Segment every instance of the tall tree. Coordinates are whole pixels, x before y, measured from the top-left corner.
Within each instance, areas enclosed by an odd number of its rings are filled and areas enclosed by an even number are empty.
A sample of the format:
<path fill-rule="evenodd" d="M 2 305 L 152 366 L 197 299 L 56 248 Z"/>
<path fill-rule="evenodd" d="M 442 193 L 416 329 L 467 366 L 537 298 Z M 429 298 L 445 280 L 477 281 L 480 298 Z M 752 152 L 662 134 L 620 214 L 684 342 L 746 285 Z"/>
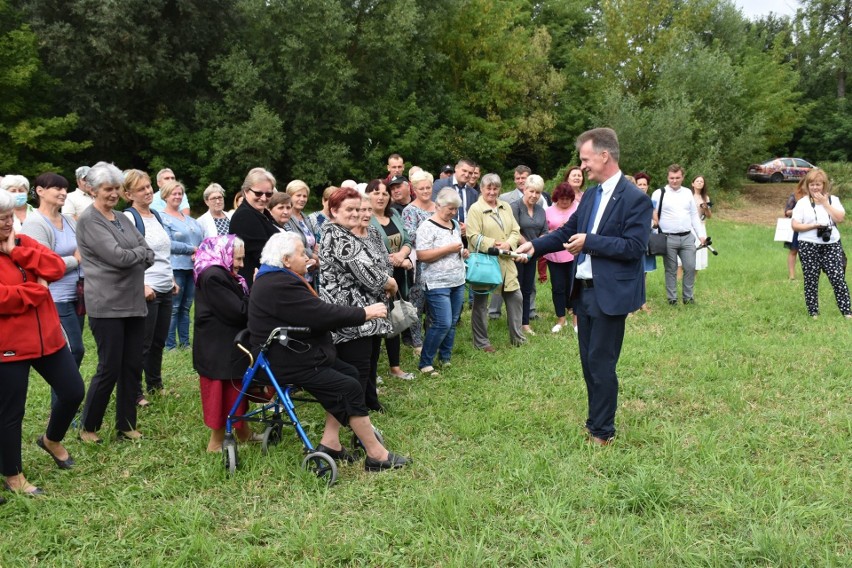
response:
<path fill-rule="evenodd" d="M 802 7 L 798 10 L 794 28 L 797 46 L 796 55 L 803 78 L 807 77 L 809 82 L 820 78 L 831 79 L 835 85 L 837 98 L 845 98 L 847 77 L 852 71 L 852 18 L 852 0 L 803 0 Z M 809 92 L 822 87 L 814 85 L 808 88 Z"/>
<path fill-rule="evenodd" d="M 228 48 L 233 30 L 239 29 L 241 24 L 234 9 L 236 0 L 126 0 L 119 3 L 94 0 L 16 0 L 43 40 L 39 46 L 48 74 L 63 80 L 59 112 L 75 112 L 80 118 L 80 130 L 95 143 L 89 154 L 92 159 L 110 159 L 126 165 L 143 165 L 138 152 L 149 145 L 142 129 L 158 118 L 172 116 L 179 119 L 192 111 L 194 99 L 207 91 L 207 64 Z"/>
<path fill-rule="evenodd" d="M 6 0 L 0 0 L 0 108 L 0 172 L 17 173 L 32 177 L 46 170 L 62 170 L 70 167 L 72 158 L 91 144 L 84 141 L 75 141 L 69 136 L 79 121 L 73 112 L 62 116 L 51 116 L 51 103 L 58 94 L 57 84 L 44 73 L 38 55 L 36 36 L 17 11 L 11 8 Z"/>

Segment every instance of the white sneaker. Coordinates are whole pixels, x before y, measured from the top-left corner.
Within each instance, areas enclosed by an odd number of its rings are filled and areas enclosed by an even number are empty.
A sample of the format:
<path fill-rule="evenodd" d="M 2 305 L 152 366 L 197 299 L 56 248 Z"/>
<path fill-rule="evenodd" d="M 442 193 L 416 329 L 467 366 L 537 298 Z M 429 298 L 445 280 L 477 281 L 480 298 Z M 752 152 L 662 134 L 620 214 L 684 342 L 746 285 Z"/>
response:
<path fill-rule="evenodd" d="M 563 326 L 561 324 L 557 324 L 552 327 L 551 332 L 555 334 L 561 332 L 561 330 Z"/>
<path fill-rule="evenodd" d="M 578 333 L 578 326 L 573 326 L 573 329 L 575 333 Z"/>

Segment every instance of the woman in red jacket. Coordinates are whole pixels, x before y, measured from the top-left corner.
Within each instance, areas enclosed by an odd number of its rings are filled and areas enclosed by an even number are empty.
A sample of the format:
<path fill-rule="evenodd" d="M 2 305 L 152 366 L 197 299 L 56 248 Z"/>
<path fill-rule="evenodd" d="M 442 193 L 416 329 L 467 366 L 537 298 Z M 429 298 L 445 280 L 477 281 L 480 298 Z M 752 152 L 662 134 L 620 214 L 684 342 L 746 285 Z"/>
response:
<path fill-rule="evenodd" d="M 28 482 L 22 472 L 21 446 L 23 421 L 30 368 L 35 368 L 55 391 L 57 399 L 52 408 L 46 433 L 37 439 L 37 445 L 47 452 L 61 469 L 71 469 L 75 462 L 61 443 L 83 398 L 84 391 L 83 382 L 61 328 L 57 311 L 47 284 L 60 279 L 65 274 L 65 263 L 57 254 L 25 235 L 16 236 L 13 228 L 15 199 L 6 191 L 0 191 L 0 472 L 5 478 L 4 489 L 33 496 L 43 494 L 42 490 Z"/>

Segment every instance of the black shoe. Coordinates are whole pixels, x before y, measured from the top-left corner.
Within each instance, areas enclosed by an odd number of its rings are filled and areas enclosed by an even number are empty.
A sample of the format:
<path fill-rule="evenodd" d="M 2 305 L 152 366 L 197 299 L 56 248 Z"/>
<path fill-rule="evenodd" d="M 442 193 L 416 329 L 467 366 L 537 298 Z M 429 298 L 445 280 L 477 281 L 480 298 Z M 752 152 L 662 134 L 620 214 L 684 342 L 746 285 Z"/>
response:
<path fill-rule="evenodd" d="M 695 303 L 694 299 L 690 298 L 688 299 L 684 299 L 683 302 L 684 305 L 694 305 Z"/>
<path fill-rule="evenodd" d="M 369 456 L 365 458 L 364 469 L 368 472 L 377 472 L 390 469 L 396 469 L 401 468 L 410 463 L 411 459 L 389 452 L 387 459 L 382 461 L 371 458 Z"/>
<path fill-rule="evenodd" d="M 60 469 L 72 469 L 75 464 L 74 459 L 69 455 L 66 460 L 61 460 L 54 455 L 46 446 L 44 443 L 44 435 L 38 437 L 36 442 L 39 447 L 49 454 L 56 464 Z"/>
<path fill-rule="evenodd" d="M 674 306 L 672 305 L 677 305 L 677 300 L 668 299 L 668 304 Z"/>
<path fill-rule="evenodd" d="M 351 452 L 343 446 L 341 450 L 334 450 L 320 443 L 315 449 L 315 451 L 325 453 L 338 462 L 344 462 L 353 463 L 359 459 L 359 454 Z"/>
<path fill-rule="evenodd" d="M 0 505 L 2 505 L 6 503 L 6 499 L 1 496 L 0 497 Z"/>

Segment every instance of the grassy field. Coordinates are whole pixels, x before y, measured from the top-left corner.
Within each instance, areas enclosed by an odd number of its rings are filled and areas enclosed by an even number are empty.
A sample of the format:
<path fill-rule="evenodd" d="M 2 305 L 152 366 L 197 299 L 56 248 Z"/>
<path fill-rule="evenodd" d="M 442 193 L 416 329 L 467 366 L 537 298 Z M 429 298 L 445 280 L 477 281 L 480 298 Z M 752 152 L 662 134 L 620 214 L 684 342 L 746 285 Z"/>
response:
<path fill-rule="evenodd" d="M 617 442 L 608 448 L 591 447 L 582 436 L 586 400 L 574 334 L 553 335 L 549 288 L 540 288 L 538 334 L 523 348 L 511 349 L 504 322 L 492 322 L 491 337 L 498 350 L 493 356 L 472 350 L 468 314 L 464 314 L 452 367 L 440 379 L 386 380 L 381 394 L 390 412 L 374 417 L 390 448 L 413 456 L 415 465 L 399 473 L 365 474 L 359 465 L 342 467 L 337 485 L 329 489 L 300 470 L 301 448 L 292 432 L 265 458 L 255 445 L 240 446 L 241 468 L 233 478 L 226 475 L 219 456 L 204 453 L 208 433 L 201 422 L 197 383 L 188 352 L 166 354 L 165 369 L 169 393 L 140 414 L 141 443 L 113 443 L 111 427 L 104 430 L 105 445 L 86 448 L 69 435 L 68 446 L 79 466 L 71 472 L 58 471 L 34 442 L 46 419 L 49 392 L 41 379 L 33 379 L 24 427 L 24 466 L 29 479 L 50 493 L 40 500 L 12 496 L 0 510 L 0 566 L 25 566 L 849 566 L 852 562 L 852 444 L 852 366 L 852 323 L 840 316 L 824 276 L 821 285 L 822 317 L 813 321 L 806 316 L 801 281 L 787 282 L 784 248 L 771 241 L 774 229 L 714 221 L 709 230 L 720 253 L 698 277 L 695 306 L 665 306 L 662 266 L 648 277 L 650 313 L 630 317 L 619 372 L 621 382 Z M 313 440 L 321 427 L 321 411 L 311 406 L 300 413 Z M 94 349 L 84 362 L 84 377 L 92 375 Z M 402 363 L 410 371 L 416 363 L 408 349 Z"/>

